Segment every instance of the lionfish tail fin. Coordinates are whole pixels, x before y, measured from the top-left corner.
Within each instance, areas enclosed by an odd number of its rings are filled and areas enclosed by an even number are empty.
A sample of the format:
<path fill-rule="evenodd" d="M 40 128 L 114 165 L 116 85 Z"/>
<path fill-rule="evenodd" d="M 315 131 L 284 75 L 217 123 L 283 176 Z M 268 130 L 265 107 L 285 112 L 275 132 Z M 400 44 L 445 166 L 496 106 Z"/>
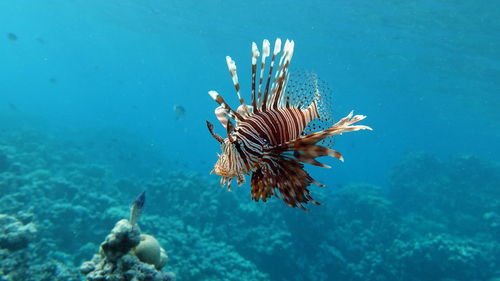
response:
<path fill-rule="evenodd" d="M 279 192 L 279 197 L 289 206 L 293 208 L 298 207 L 303 210 L 307 210 L 304 205 L 310 202 L 316 205 L 321 205 L 311 197 L 308 187 L 311 183 L 321 187 L 324 186 L 317 182 L 304 170 L 304 166 L 295 159 L 280 155 L 269 156 L 265 166 L 264 165 L 253 172 L 251 182 L 251 192 L 252 198 L 256 201 L 263 200 L 264 202 L 272 195 L 278 196 L 275 192 L 276 188 Z"/>

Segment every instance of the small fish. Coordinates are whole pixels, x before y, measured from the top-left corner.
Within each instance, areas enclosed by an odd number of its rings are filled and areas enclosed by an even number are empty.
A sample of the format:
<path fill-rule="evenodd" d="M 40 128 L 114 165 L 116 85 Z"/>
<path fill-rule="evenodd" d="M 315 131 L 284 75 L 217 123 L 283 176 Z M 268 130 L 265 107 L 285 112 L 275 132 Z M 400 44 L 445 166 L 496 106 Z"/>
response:
<path fill-rule="evenodd" d="M 58 82 L 58 80 L 56 78 L 52 77 L 50 79 L 49 77 L 49 82 L 52 84 L 57 84 Z"/>
<path fill-rule="evenodd" d="M 186 112 L 185 108 L 180 105 L 174 105 L 173 108 L 175 115 L 176 120 L 180 120 L 185 116 Z"/>
<path fill-rule="evenodd" d="M 12 41 L 17 41 L 18 39 L 17 35 L 13 33 L 8 33 L 7 36 L 8 39 Z"/>
<path fill-rule="evenodd" d="M 139 194 L 139 195 L 132 203 L 131 207 L 130 208 L 130 223 L 133 225 L 138 221 L 142 212 L 145 202 L 145 191 L 144 191 Z"/>
<path fill-rule="evenodd" d="M 13 103 L 9 103 L 8 105 L 11 110 L 13 111 L 17 111 L 17 106 Z"/>
<path fill-rule="evenodd" d="M 272 55 L 269 40 L 263 40 L 262 55 L 258 49 L 256 43 L 252 43 L 252 73 L 251 104 L 247 105 L 241 95 L 235 63 L 228 55 L 226 61 L 240 104 L 236 111 L 229 106 L 220 94 L 215 91 L 208 91 L 211 98 L 220 105 L 215 110 L 215 115 L 227 132 L 227 139 L 215 134 L 213 124 L 207 121 L 209 133 L 220 143 L 222 152 L 212 172 L 221 176 L 220 186 L 227 186 L 230 191 L 232 179 L 236 177 L 238 185 L 245 183 L 245 175 L 251 174 L 251 196 L 256 201 L 263 200 L 264 202 L 272 195 L 279 196 L 289 207 L 297 207 L 306 210 L 303 204 L 310 202 L 319 205 L 310 195 L 308 187 L 312 182 L 318 186 L 323 186 L 312 178 L 304 169 L 304 163 L 330 168 L 314 159 L 321 156 L 331 156 L 343 161 L 343 156 L 338 152 L 322 145 L 329 144 L 327 137 L 353 131 L 372 129 L 367 126 L 354 124 L 364 119 L 367 116 L 349 114 L 335 123 L 331 114 L 331 106 L 327 91 L 315 74 L 308 74 L 295 81 L 291 79 L 289 68 L 294 49 L 294 41 L 286 40 L 282 53 L 281 50 L 281 39 L 276 39 Z M 263 74 L 266 69 L 266 59 L 271 55 L 271 60 L 266 80 Z M 261 56 L 260 76 L 257 84 L 257 59 Z M 281 51 L 277 68 L 274 68 L 276 59 Z M 235 126 L 231 120 L 236 121 Z"/>

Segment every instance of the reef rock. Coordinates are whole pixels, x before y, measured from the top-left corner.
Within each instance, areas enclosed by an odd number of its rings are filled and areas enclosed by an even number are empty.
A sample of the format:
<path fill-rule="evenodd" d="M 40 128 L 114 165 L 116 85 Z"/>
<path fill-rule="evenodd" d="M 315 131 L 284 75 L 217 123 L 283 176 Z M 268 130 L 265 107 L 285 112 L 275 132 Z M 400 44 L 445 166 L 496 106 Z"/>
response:
<path fill-rule="evenodd" d="M 391 263 L 400 266 L 399 272 L 405 272 L 413 277 L 408 280 L 485 280 L 494 275 L 495 269 L 495 258 L 498 254 L 498 250 L 494 244 L 489 242 L 479 242 L 474 240 L 455 237 L 448 234 L 440 234 L 436 235 L 429 235 L 425 238 L 422 237 L 418 239 L 410 241 L 404 241 L 396 240 L 389 251 L 396 260 Z"/>
<path fill-rule="evenodd" d="M 11 251 L 15 251 L 27 247 L 30 241 L 34 236 L 37 231 L 35 225 L 31 223 L 24 224 L 15 217 L 4 214 L 0 214 L 0 248 L 7 249 Z"/>
<path fill-rule="evenodd" d="M 141 241 L 134 249 L 134 254 L 143 262 L 154 265 L 157 269 L 161 269 L 166 263 L 168 259 L 168 256 L 166 252 L 160 245 L 158 241 L 153 236 L 145 234 L 140 234 Z"/>
<path fill-rule="evenodd" d="M 141 240 L 141 235 L 137 225 L 131 225 L 128 220 L 123 219 L 116 223 L 114 228 L 101 245 L 101 251 L 93 257 L 91 261 L 87 261 L 81 265 L 80 270 L 86 276 L 86 280 L 91 281 L 121 281 L 130 280 L 139 281 L 143 280 L 160 281 L 175 281 L 175 274 L 171 272 L 164 272 L 156 269 L 154 265 L 143 262 L 130 251 L 140 244 Z"/>
<path fill-rule="evenodd" d="M 111 261 L 115 261 L 121 257 L 129 252 L 129 251 L 140 243 L 140 233 L 139 229 L 136 225 L 132 226 L 127 220 L 123 219 L 118 222 L 117 223 L 105 240 L 101 245 L 102 250 L 107 259 Z"/>

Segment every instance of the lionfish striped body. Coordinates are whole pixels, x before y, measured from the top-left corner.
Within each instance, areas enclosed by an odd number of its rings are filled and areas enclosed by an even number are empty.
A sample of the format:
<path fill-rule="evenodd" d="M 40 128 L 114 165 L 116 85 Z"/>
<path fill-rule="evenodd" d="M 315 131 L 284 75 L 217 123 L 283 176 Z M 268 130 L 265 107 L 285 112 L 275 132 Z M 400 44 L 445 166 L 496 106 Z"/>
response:
<path fill-rule="evenodd" d="M 300 91 L 308 91 L 313 93 L 312 101 L 304 107 L 302 98 L 293 97 L 293 92 L 286 90 L 289 79 L 289 67 L 294 48 L 294 42 L 286 40 L 282 53 L 281 51 L 281 40 L 277 39 L 271 54 L 269 41 L 264 40 L 261 55 L 256 44 L 252 43 L 252 105 L 247 105 L 241 96 L 235 62 L 229 57 L 225 57 L 241 105 L 234 111 L 216 91 L 209 91 L 210 96 L 220 105 L 215 111 L 217 118 L 226 129 L 228 137 L 223 138 L 213 132 L 213 125 L 207 121 L 208 128 L 213 137 L 221 143 L 222 152 L 212 172 L 221 176 L 221 185 L 230 188 L 232 180 L 236 177 L 238 186 L 245 182 L 244 176 L 251 173 L 251 196 L 256 201 L 261 199 L 265 202 L 272 194 L 278 196 L 276 190 L 287 205 L 306 209 L 303 205 L 309 202 L 319 205 L 310 195 L 308 187 L 312 182 L 319 186 L 324 186 L 316 181 L 304 170 L 304 163 L 325 167 L 329 167 L 314 159 L 321 156 L 331 156 L 343 161 L 341 154 L 335 150 L 317 144 L 329 136 L 370 128 L 362 125 L 351 125 L 365 118 L 362 114 L 353 116 L 352 112 L 332 126 L 317 132 L 305 133 L 305 129 L 313 120 L 326 119 L 321 113 L 322 94 L 315 82 L 307 89 L 301 88 Z M 271 55 L 271 60 L 265 84 L 263 79 L 266 66 L 266 59 Z M 257 59 L 261 56 L 260 77 L 257 85 Z M 277 70 L 273 71 L 276 58 L 281 53 Z M 235 119 L 236 125 L 230 121 Z"/>

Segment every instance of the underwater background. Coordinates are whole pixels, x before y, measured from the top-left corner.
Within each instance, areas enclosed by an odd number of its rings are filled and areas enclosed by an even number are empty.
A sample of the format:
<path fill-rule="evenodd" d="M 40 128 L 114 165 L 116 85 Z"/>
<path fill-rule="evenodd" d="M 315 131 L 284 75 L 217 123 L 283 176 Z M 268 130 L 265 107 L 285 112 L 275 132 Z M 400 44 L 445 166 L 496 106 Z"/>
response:
<path fill-rule="evenodd" d="M 500 280 L 500 20 L 500 6 L 497 1 L 273 1 L 45 0 L 0 1 L 0 280 L 85 280 L 79 266 L 99 251 L 99 246 L 118 220 L 128 218 L 130 204 L 143 189 L 148 196 L 140 222 L 141 231 L 155 236 L 170 257 L 164 270 L 174 272 L 179 280 Z M 233 186 L 231 193 L 219 186 L 217 175 L 209 175 L 221 149 L 208 132 L 204 121 L 218 122 L 213 113 L 217 105 L 206 92 L 217 89 L 233 106 L 237 102 L 224 57 L 229 54 L 236 62 L 244 96 L 249 100 L 251 43 L 278 38 L 295 40 L 295 51 L 291 70 L 312 70 L 333 89 L 335 119 L 341 118 L 350 111 L 369 116 L 362 122 L 375 129 L 336 137 L 335 148 L 345 156 L 344 164 L 334 159 L 322 159 L 332 169 L 306 168 L 326 188 L 311 187 L 312 196 L 323 205 L 310 207 L 310 213 L 288 207 L 278 199 L 256 203 L 250 199 L 249 185 Z M 219 125 L 215 130 L 224 135 Z"/>

